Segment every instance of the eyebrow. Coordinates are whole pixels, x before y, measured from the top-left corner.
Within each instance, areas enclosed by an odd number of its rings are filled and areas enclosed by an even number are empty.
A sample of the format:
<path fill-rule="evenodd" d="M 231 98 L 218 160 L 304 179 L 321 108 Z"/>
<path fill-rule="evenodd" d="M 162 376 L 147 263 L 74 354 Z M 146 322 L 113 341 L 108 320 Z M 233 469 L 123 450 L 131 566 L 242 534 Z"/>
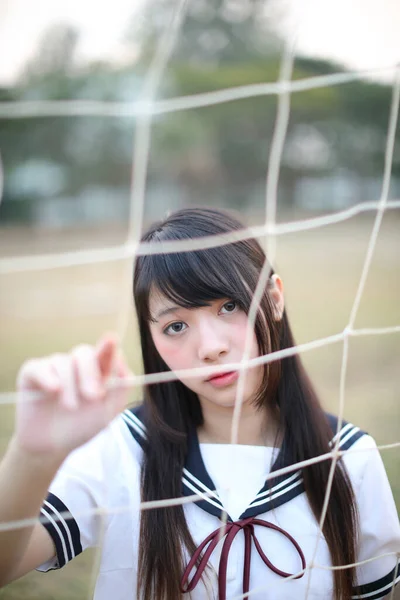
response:
<path fill-rule="evenodd" d="M 172 306 L 167 308 L 166 308 L 157 313 L 155 317 L 152 318 L 153 323 L 154 322 L 158 322 L 159 319 L 164 316 L 168 314 L 173 313 L 180 309 L 182 307 L 176 306 Z"/>

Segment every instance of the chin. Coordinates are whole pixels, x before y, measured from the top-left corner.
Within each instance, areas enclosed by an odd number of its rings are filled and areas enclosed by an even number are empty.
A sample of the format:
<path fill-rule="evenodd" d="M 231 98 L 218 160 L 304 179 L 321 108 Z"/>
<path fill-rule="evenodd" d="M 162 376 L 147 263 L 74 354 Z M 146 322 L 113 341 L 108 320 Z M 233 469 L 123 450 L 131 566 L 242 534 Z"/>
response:
<path fill-rule="evenodd" d="M 216 406 L 223 408 L 231 409 L 233 410 L 235 406 L 236 402 L 236 396 L 234 395 L 229 397 L 223 398 L 224 397 L 215 398 L 217 397 L 209 398 L 203 396 L 202 399 L 207 402 Z M 246 397 L 244 397 L 241 404 L 243 406 L 249 403 L 249 399 Z"/>

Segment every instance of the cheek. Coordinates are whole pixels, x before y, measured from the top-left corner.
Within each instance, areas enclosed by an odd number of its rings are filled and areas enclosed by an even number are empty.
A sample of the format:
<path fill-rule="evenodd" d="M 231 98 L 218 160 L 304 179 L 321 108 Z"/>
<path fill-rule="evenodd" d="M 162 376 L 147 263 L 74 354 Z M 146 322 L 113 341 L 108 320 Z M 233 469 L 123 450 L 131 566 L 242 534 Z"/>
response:
<path fill-rule="evenodd" d="M 161 357 L 171 370 L 177 370 L 187 368 L 190 366 L 190 357 L 186 347 L 185 350 L 183 344 L 179 344 L 179 340 L 174 340 L 172 341 L 163 335 L 154 335 L 153 340 L 157 350 Z"/>
<path fill-rule="evenodd" d="M 248 320 L 246 315 L 243 319 L 235 325 L 235 330 L 233 333 L 233 338 L 235 341 L 236 348 L 243 354 L 245 349 L 246 341 L 246 333 Z M 255 334 L 253 330 L 251 338 L 250 353 L 250 358 L 254 358 L 260 355 L 257 339 Z"/>

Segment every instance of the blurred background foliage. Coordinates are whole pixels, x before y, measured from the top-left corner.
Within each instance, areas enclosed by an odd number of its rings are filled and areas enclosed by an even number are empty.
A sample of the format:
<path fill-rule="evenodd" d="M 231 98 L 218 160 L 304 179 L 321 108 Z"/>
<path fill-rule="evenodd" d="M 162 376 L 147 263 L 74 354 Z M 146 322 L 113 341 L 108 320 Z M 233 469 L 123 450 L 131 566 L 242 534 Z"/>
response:
<path fill-rule="evenodd" d="M 49 117 L 0 119 L 0 144 L 6 176 L 3 203 L 0 212 L 1 223 L 19 221 L 61 227 L 75 223 L 124 220 L 128 214 L 129 192 L 135 124 L 134 117 Z M 276 113 L 276 95 L 262 95 L 210 106 L 154 116 L 146 198 L 146 215 L 150 218 L 183 205 L 208 204 L 239 208 L 249 215 L 262 211 L 264 205 L 266 168 Z M 282 160 L 278 202 L 279 215 L 300 211 L 321 212 L 379 198 L 392 86 L 360 79 L 347 84 L 317 88 L 292 94 L 289 126 Z M 162 99 L 210 92 L 231 87 L 276 82 L 278 75 L 283 45 L 265 15 L 265 1 L 252 3 L 196 2 L 190 4 L 171 59 L 163 76 L 157 96 Z M 0 89 L 0 101 L 61 100 L 132 102 L 138 100 L 165 23 L 170 21 L 174 3 L 170 0 L 158 0 L 128 25 L 124 42 L 136 57 L 133 65 L 116 66 L 105 62 L 81 66 L 75 59 L 79 35 L 71 26 L 60 24 L 45 33 L 40 48 L 27 65 L 17 85 Z M 302 79 L 346 71 L 343 67 L 327 61 L 296 57 L 293 79 Z M 392 192 L 394 196 L 400 192 L 400 149 L 397 143 L 393 167 Z"/>

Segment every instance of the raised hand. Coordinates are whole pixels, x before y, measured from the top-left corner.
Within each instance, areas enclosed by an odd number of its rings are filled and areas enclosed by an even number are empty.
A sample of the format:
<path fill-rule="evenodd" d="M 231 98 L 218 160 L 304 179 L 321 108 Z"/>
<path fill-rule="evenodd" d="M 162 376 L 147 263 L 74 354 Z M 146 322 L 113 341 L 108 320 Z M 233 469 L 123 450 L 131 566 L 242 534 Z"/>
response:
<path fill-rule="evenodd" d="M 115 416 L 124 409 L 128 396 L 126 381 L 130 373 L 125 361 L 118 349 L 114 336 L 108 335 L 102 338 L 96 346 L 80 345 L 67 354 L 55 354 L 44 358 L 30 360 L 23 364 L 18 376 L 17 385 L 19 394 L 16 413 L 15 440 L 20 448 L 31 453 L 47 456 L 51 453 L 55 458 L 65 458 L 71 451 L 89 440 L 106 427 Z M 110 376 L 116 377 L 120 385 L 107 389 L 107 381 Z"/>

